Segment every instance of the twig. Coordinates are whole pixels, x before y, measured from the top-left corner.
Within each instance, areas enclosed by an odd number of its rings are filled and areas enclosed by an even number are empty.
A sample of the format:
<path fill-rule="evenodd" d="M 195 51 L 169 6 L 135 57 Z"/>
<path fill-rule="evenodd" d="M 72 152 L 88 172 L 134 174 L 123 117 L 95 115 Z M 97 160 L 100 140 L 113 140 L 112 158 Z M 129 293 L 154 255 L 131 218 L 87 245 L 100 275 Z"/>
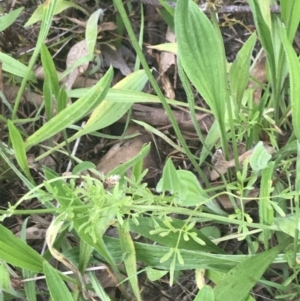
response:
<path fill-rule="evenodd" d="M 226 5 L 219 7 L 217 11 L 218 13 L 231 14 L 247 14 L 251 13 L 251 9 L 250 6 L 244 6 L 246 5 L 241 6 L 233 5 Z M 158 0 L 131 0 L 134 2 L 138 2 L 143 4 L 150 5 L 161 8 L 162 6 Z M 270 6 L 270 12 L 274 14 L 276 14 L 280 13 L 280 6 L 278 5 L 272 5 L 274 6 Z M 206 4 L 197 6 L 203 11 L 203 12 L 207 14 L 209 13 L 209 8 L 208 10 Z M 172 2 L 166 2 L 169 6 L 174 8 L 176 7 L 176 3 Z"/>

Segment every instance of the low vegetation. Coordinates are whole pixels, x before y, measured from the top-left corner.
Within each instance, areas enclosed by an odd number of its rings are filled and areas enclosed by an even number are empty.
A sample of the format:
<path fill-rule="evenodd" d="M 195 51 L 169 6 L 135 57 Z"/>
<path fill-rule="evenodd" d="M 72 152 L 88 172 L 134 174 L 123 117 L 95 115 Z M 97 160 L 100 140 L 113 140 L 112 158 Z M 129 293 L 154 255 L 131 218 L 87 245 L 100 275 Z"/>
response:
<path fill-rule="evenodd" d="M 156 70 L 151 68 L 143 46 L 145 29 L 144 6 L 140 4 L 115 0 L 104 10 L 96 5 L 92 12 L 73 2 L 52 0 L 33 8 L 24 28 L 39 28 L 32 51 L 19 55 L 7 48 L 0 53 L 2 67 L 0 167 L 1 172 L 0 249 L 0 300 L 177 300 L 210 301 L 299 300 L 299 242 L 300 140 L 300 64 L 293 42 L 300 20 L 300 1 L 247 0 L 256 27 L 245 26 L 247 34 L 245 41 L 230 63 L 226 57 L 219 12 L 221 1 L 207 1 L 204 12 L 192 0 L 177 0 L 174 8 L 161 0 L 156 3 L 164 21 L 175 34 L 176 41 L 148 47 L 155 53 L 167 53 L 177 67 L 172 74 L 180 80 L 182 99 L 176 101 L 171 88 L 162 90 Z M 99 59 L 99 51 L 109 53 L 119 51 L 124 42 L 126 36 L 136 54 L 133 70 L 122 69 L 122 77 L 115 76 L 117 65 L 104 66 L 105 60 Z M 132 109 L 139 103 L 156 110 L 150 119 L 162 108 L 168 117 L 167 125 L 157 126 L 139 118 Z M 0 29 L 3 39 L 23 14 L 21 6 L 0 17 Z M 133 6 L 139 12 L 140 32 L 133 28 Z M 157 151 L 163 166 L 151 165 L 153 149 Z M 60 60 L 54 57 L 70 42 L 72 46 L 58 55 L 65 58 L 65 72 Z M 118 133 L 107 131 L 122 118 L 123 125 Z M 94 159 L 100 143 L 106 143 L 99 148 L 103 160 L 98 164 Z M 187 113 L 188 131 L 178 114 Z M 271 6 L 280 3 L 280 12 L 273 14 Z M 113 144 L 117 155 L 111 156 L 107 148 Z M 71 10 L 78 13 L 78 19 L 64 13 Z M 130 148 L 130 158 L 126 152 L 134 140 L 136 151 Z M 59 35 L 66 27 L 71 36 Z M 111 32 L 115 32 L 115 38 L 109 41 Z M 10 87 L 14 92 L 12 97 L 8 92 Z M 77 84 L 81 77 L 84 85 Z M 177 286 L 177 291 L 172 293 L 171 289 Z M 53 35 L 60 37 L 52 42 Z"/>

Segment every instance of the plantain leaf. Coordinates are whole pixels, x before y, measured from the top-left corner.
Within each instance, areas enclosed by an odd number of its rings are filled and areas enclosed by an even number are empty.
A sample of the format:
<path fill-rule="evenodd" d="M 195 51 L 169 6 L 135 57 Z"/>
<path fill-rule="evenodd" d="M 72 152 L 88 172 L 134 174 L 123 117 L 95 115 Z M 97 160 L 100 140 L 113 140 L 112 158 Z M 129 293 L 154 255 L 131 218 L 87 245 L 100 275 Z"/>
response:
<path fill-rule="evenodd" d="M 75 300 L 73 299 L 71 294 L 63 281 L 59 275 L 57 270 L 56 270 L 46 261 L 44 261 L 43 266 L 43 268 L 46 278 L 47 285 L 49 289 L 51 297 L 53 301 L 60 301 L 62 300 L 67 301 L 71 301 Z"/>
<path fill-rule="evenodd" d="M 42 266 L 43 258 L 35 251 L 24 242 L 20 239 L 13 235 L 10 231 L 0 224 L 0 258 L 12 265 L 25 269 L 36 272 L 42 272 Z"/>
<path fill-rule="evenodd" d="M 0 17 L 0 32 L 5 30 L 7 28 L 14 23 L 14 22 L 18 17 L 24 8 L 22 7 L 21 7 L 17 9 L 12 11 L 11 12 Z"/>
<path fill-rule="evenodd" d="M 79 120 L 86 115 L 98 105 L 104 98 L 109 88 L 110 83 L 112 79 L 113 73 L 112 68 L 110 68 L 100 81 L 93 87 L 81 98 L 77 100 L 77 101 L 60 112 L 29 137 L 28 138 L 25 143 L 25 147 L 30 147 L 39 143 L 56 134 L 64 129 L 71 124 L 72 124 Z"/>

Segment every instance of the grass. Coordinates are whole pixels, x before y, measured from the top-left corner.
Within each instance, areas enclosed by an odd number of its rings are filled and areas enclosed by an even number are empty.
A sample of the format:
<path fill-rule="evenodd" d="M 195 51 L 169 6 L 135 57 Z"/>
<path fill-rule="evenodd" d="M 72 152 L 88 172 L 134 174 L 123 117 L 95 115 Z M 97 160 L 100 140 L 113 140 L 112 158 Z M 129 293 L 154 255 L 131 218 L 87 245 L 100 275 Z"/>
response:
<path fill-rule="evenodd" d="M 7 143 L 0 142 L 0 152 L 3 169 L 2 179 L 11 184 L 14 177 L 25 187 L 25 191 L 14 204 L 3 204 L 0 213 L 0 299 L 5 300 L 17 298 L 35 300 L 43 293 L 55 301 L 90 299 L 92 293 L 102 300 L 114 300 L 107 293 L 91 267 L 95 266 L 111 275 L 123 296 L 118 300 L 143 300 L 143 287 L 140 282 L 140 274 L 144 273 L 149 281 L 172 286 L 180 281 L 180 276 L 189 270 L 194 270 L 197 288 L 191 299 L 195 301 L 299 300 L 299 261 L 300 121 L 300 71 L 299 60 L 292 44 L 299 22 L 299 1 L 281 1 L 281 15 L 271 15 L 269 7 L 274 1 L 249 0 L 256 28 L 239 51 L 234 62 L 229 64 L 226 58 L 222 36 L 215 11 L 207 17 L 193 1 L 177 0 L 175 11 L 169 7 L 164 13 L 165 20 L 174 22 L 177 44 L 166 45 L 177 53 L 179 75 L 186 94 L 187 102 L 183 103 L 165 98 L 150 69 L 140 46 L 144 36 L 140 33 L 138 42 L 122 0 L 114 0 L 114 6 L 121 18 L 119 30 L 125 28 L 136 53 L 136 70 L 141 63 L 142 68 L 125 77 L 112 87 L 113 68 L 109 68 L 100 80 L 91 88 L 66 90 L 58 77 L 55 63 L 48 48 L 44 43 L 49 33 L 54 15 L 73 5 L 57 0 L 43 3 L 32 16 L 29 23 L 42 20 L 36 46 L 26 65 L 8 55 L 0 54 L 4 75 L 17 77 L 21 83 L 15 102 L 11 106 L 2 95 L 3 104 L 9 112 L 8 116 L 1 115 L 2 128 L 8 135 Z M 153 190 L 143 182 L 147 171 L 143 169 L 143 161 L 150 151 L 150 144 L 145 144 L 138 155 L 105 175 L 101 174 L 92 162 L 85 161 L 70 152 L 71 142 L 106 128 L 120 119 L 137 102 L 161 103 L 172 125 L 178 144 L 161 131 L 140 121 L 135 122 L 182 153 L 193 167 L 189 170 L 178 169 L 171 157 L 166 159 L 161 178 Z M 22 93 L 27 85 L 37 85 L 32 69 L 39 58 L 46 73 L 42 89 L 43 103 L 32 122 L 18 117 Z M 191 151 L 171 110 L 171 106 L 188 108 L 202 148 L 199 155 Z M 36 165 L 50 155 L 55 158 L 61 153 L 68 157 L 73 164 L 72 172 L 64 174 L 48 167 L 41 167 L 37 177 L 27 159 L 31 149 L 43 147 L 47 150 L 34 159 Z M 254 102 L 254 88 L 249 86 L 251 65 L 255 64 L 254 48 L 259 40 L 266 55 L 267 83 L 259 83 L 262 90 L 260 102 Z M 46 232 L 43 251 L 39 252 L 26 241 L 27 216 L 52 216 Z M 102 12 L 98 10 L 89 17 L 85 32 L 87 54 L 66 71 L 71 72 L 84 61 L 92 61 L 98 34 L 97 29 L 98 20 Z M 202 133 L 195 115 L 200 109 L 210 113 L 215 121 L 205 137 Z M 14 216 L 24 219 L 19 239 L 5 225 Z M 14 23 L 22 10 L 18 9 L 0 18 L 0 30 Z M 208 106 L 204 110 L 196 106 L 192 89 L 196 89 Z M 45 278 L 48 291 L 42 292 L 38 287 L 37 274 Z M 149 79 L 156 95 L 151 95 L 141 92 Z M 211 173 L 205 173 L 202 167 L 208 160 L 212 157 Z M 33 201 L 38 202 L 37 209 L 27 208 L 26 204 Z M 107 229 L 116 230 L 116 237 L 106 236 Z M 22 283 L 21 288 L 12 283 L 16 278 Z M 289 138 L 282 143 L 282 130 Z M 68 106 L 68 97 L 78 99 Z M 76 124 L 83 119 L 87 121 L 80 128 Z M 263 287 L 261 296 L 255 293 L 258 287 Z M 239 149 L 240 144 L 246 146 L 242 155 Z M 38 123 L 39 118 L 45 121 L 42 125 Z M 225 200 L 230 209 L 225 211 Z M 62 137 L 57 144 L 58 134 Z M 131 176 L 126 172 L 131 168 Z"/>

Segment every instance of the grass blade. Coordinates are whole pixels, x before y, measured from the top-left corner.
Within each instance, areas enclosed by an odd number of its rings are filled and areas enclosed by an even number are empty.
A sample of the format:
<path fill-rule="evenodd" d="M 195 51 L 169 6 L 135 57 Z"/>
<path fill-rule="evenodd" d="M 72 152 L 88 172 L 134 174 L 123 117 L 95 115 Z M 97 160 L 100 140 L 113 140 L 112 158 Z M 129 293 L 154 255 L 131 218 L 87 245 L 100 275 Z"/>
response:
<path fill-rule="evenodd" d="M 63 110 L 50 120 L 47 123 L 34 133 L 26 140 L 25 145 L 27 148 L 37 144 L 42 141 L 46 140 L 59 132 L 63 130 L 69 125 L 79 120 L 87 114 L 97 106 L 104 98 L 109 88 L 110 83 L 112 79 L 113 73 L 112 68 L 110 68 L 100 81 L 92 88 L 88 91 L 86 95 L 81 98 L 74 103 Z"/>
<path fill-rule="evenodd" d="M 48 288 L 49 288 L 51 297 L 53 301 L 63 301 L 61 300 L 68 301 L 74 301 L 72 296 L 65 284 L 59 275 L 57 270 L 54 269 L 48 262 L 44 261 L 43 266 L 44 273 L 46 277 L 46 280 Z"/>
<path fill-rule="evenodd" d="M 244 301 L 251 289 L 260 278 L 268 267 L 272 262 L 279 252 L 283 250 L 291 240 L 289 240 L 269 250 L 259 254 L 251 257 L 239 264 L 224 276 L 224 279 L 216 285 L 214 289 L 215 301 Z"/>

